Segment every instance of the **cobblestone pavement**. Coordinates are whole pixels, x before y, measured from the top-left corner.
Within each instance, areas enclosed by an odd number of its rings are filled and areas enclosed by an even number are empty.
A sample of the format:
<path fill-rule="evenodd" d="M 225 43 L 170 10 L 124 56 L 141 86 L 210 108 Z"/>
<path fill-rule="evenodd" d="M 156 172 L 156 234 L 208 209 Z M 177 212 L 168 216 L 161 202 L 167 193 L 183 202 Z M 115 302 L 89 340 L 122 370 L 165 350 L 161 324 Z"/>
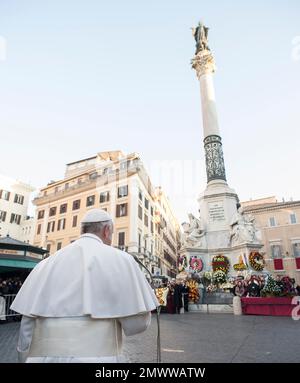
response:
<path fill-rule="evenodd" d="M 216 314 L 187 313 L 179 315 L 161 314 L 160 318 L 161 336 L 162 362 L 195 362 L 208 363 L 223 362 L 227 363 L 232 362 L 300 362 L 300 321 L 295 321 L 287 317 L 239 316 L 234 316 L 230 314 Z M 156 337 L 157 331 L 156 318 L 154 314 L 151 326 L 146 332 L 125 339 L 124 352 L 131 362 L 156 362 Z M 17 357 L 15 349 L 18 335 L 19 323 L 0 324 L 0 362 L 17 362 Z"/>

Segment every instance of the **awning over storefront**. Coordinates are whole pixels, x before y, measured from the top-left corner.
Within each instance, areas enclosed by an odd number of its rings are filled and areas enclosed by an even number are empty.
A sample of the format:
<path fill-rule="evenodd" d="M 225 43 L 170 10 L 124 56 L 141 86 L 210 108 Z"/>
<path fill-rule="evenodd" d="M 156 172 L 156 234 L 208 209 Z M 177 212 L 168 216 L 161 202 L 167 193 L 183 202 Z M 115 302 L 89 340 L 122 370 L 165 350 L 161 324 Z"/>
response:
<path fill-rule="evenodd" d="M 37 262 L 28 260 L 22 260 L 4 259 L 0 259 L 0 268 L 4 267 L 5 269 L 8 268 L 17 268 L 28 269 L 32 269 L 36 266 L 39 261 L 37 259 Z"/>
<path fill-rule="evenodd" d="M 28 270 L 28 272 L 36 266 L 44 257 L 47 252 L 45 249 L 33 246 L 29 244 L 12 238 L 8 236 L 0 239 L 0 273 L 13 272 L 19 270 L 19 271 L 24 270 L 22 271 Z"/>

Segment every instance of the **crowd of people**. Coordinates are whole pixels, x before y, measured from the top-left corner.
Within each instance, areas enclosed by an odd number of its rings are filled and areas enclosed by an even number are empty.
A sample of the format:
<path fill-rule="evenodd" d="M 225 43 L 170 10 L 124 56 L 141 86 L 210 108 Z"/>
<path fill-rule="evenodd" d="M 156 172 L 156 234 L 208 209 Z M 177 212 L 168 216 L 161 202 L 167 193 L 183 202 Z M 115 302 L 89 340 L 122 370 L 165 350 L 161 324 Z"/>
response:
<path fill-rule="evenodd" d="M 11 277 L 4 277 L 0 278 L 0 324 L 4 323 L 11 319 L 14 320 L 20 320 L 21 317 L 12 311 L 10 310 L 10 306 L 15 296 L 18 292 L 23 284 L 24 278 L 20 276 L 13 276 Z"/>
<path fill-rule="evenodd" d="M 173 279 L 170 281 L 163 281 L 158 287 L 157 291 L 161 289 L 160 293 L 165 292 L 163 303 L 161 303 L 161 311 L 167 313 L 171 314 L 187 312 L 189 302 L 200 304 L 206 303 L 207 299 L 215 290 L 211 290 L 209 284 L 207 287 L 200 277 L 197 281 L 197 295 L 193 291 L 193 287 L 189 280 L 183 281 Z M 244 297 L 256 297 L 265 296 L 269 289 L 264 289 L 268 280 L 268 276 L 262 275 L 249 275 L 244 278 L 241 276 L 230 279 L 223 287 L 222 291 L 230 293 L 235 296 Z M 275 280 L 277 294 L 273 295 L 282 296 L 289 296 L 300 295 L 300 286 L 296 284 L 294 279 L 287 276 L 283 277 L 277 276 Z"/>
<path fill-rule="evenodd" d="M 264 296 L 264 288 L 267 282 L 268 277 L 264 276 L 257 276 L 253 275 L 246 278 L 237 278 L 234 282 L 234 286 L 232 292 L 235 296 L 246 297 L 257 297 Z M 277 276 L 275 280 L 276 286 L 278 286 L 278 295 L 300 295 L 300 286 L 295 284 L 295 279 L 291 278 L 287 276 L 283 277 Z"/>
<path fill-rule="evenodd" d="M 241 278 L 237 278 L 234 282 L 234 287 L 232 288 L 232 292 L 235 296 L 244 297 L 256 297 L 260 296 L 260 292 L 263 288 L 265 285 L 265 278 L 262 276 L 252 276 L 250 277 L 245 279 Z"/>
<path fill-rule="evenodd" d="M 17 294 L 21 287 L 23 283 L 23 281 L 21 277 L 17 276 L 13 277 L 5 278 L 0 278 L 0 295 L 4 295 Z"/>
<path fill-rule="evenodd" d="M 189 288 L 185 281 L 177 281 L 173 279 L 167 282 L 163 282 L 159 287 L 168 289 L 167 290 L 166 305 L 162 307 L 162 311 L 171 314 L 180 314 L 185 311 L 188 311 L 189 295 Z"/>

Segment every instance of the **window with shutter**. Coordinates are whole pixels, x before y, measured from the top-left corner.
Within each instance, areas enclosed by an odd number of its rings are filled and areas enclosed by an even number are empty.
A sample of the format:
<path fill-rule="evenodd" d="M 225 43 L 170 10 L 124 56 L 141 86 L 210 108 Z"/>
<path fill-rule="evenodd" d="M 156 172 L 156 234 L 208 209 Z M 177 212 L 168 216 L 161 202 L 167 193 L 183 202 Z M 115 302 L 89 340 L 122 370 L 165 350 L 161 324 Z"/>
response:
<path fill-rule="evenodd" d="M 277 270 L 284 270 L 283 263 L 283 259 L 275 259 L 273 260 L 274 262 L 274 269 Z"/>
<path fill-rule="evenodd" d="M 118 235 L 118 246 L 121 247 L 125 246 L 125 232 L 119 232 Z"/>

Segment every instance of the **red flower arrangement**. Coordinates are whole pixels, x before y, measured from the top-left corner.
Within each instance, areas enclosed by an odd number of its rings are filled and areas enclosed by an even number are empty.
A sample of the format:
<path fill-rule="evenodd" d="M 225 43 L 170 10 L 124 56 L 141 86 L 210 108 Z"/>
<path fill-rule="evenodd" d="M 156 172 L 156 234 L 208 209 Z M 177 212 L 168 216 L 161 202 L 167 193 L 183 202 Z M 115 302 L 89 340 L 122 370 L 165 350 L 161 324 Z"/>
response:
<path fill-rule="evenodd" d="M 191 268 L 195 271 L 199 271 L 198 272 L 202 271 L 203 267 L 203 263 L 201 259 L 196 258 L 192 258 L 190 262 L 190 264 Z"/>
<path fill-rule="evenodd" d="M 226 274 L 228 273 L 230 266 L 230 265 L 229 261 L 227 257 L 222 255 L 217 255 L 219 256 L 215 256 L 212 261 L 212 267 L 214 272 L 219 271 L 221 271 L 225 273 Z"/>

